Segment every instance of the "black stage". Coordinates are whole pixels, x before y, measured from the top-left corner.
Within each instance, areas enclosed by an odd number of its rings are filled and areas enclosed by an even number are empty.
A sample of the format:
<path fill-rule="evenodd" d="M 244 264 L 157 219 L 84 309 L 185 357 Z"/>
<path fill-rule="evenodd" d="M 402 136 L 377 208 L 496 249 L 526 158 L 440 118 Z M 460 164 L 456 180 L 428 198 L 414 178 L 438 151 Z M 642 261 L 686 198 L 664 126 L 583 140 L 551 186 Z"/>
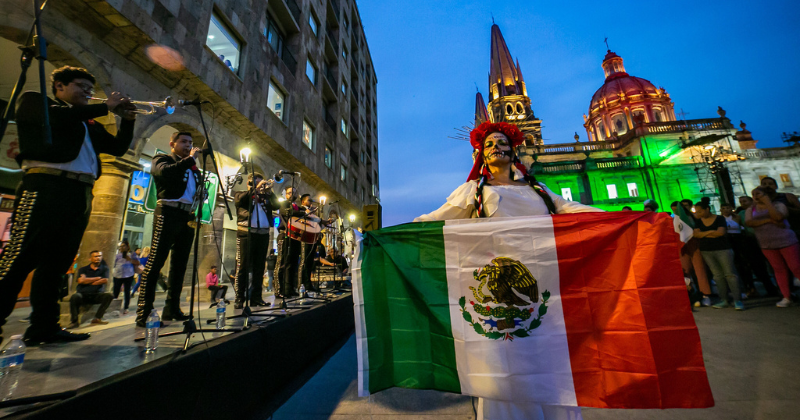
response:
<path fill-rule="evenodd" d="M 149 418 L 190 419 L 265 419 L 275 411 L 321 367 L 347 340 L 354 328 L 353 301 L 350 293 L 336 295 L 331 302 L 301 305 L 291 303 L 288 317 L 275 319 L 242 332 L 206 334 L 206 343 L 200 334 L 193 334 L 192 343 L 197 343 L 185 353 L 178 351 L 184 337 L 180 335 L 161 339 L 155 358 L 142 353 L 142 343 L 134 343 L 135 327 L 128 325 L 105 331 L 105 344 L 101 333 L 94 333 L 92 338 L 81 343 L 50 345 L 31 349 L 26 356 L 20 388 L 14 397 L 30 397 L 31 380 L 24 377 L 39 375 L 38 382 L 51 381 L 36 388 L 51 394 L 75 389 L 76 395 L 59 401 L 26 406 L 3 419 L 129 418 L 138 420 Z M 104 379 L 75 388 L 69 386 L 70 379 L 80 381 L 81 371 L 88 377 L 103 375 Z M 166 331 L 180 331 L 180 323 L 173 322 Z M 229 327 L 241 326 L 242 319 L 227 322 Z M 212 311 L 204 310 L 206 316 L 198 326 L 204 326 Z M 105 375 L 95 369 L 117 371 L 112 376 Z M 57 353 L 71 353 L 66 357 L 58 357 Z M 54 364 L 48 355 L 58 360 Z"/>

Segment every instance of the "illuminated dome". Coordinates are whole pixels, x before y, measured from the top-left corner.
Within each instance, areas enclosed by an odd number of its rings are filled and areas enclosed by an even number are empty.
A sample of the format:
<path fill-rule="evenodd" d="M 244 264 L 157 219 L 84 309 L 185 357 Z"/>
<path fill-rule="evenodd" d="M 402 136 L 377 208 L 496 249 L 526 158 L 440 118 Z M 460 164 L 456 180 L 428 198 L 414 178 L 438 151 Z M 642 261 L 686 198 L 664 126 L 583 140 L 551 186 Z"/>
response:
<path fill-rule="evenodd" d="M 595 93 L 591 100 L 588 116 L 584 115 L 585 125 L 590 141 L 613 139 L 617 136 L 625 134 L 637 124 L 675 120 L 673 105 L 669 96 L 663 88 L 658 88 L 648 80 L 630 75 L 625 71 L 622 58 L 609 50 L 604 59 L 602 65 L 606 77 L 605 82 Z"/>

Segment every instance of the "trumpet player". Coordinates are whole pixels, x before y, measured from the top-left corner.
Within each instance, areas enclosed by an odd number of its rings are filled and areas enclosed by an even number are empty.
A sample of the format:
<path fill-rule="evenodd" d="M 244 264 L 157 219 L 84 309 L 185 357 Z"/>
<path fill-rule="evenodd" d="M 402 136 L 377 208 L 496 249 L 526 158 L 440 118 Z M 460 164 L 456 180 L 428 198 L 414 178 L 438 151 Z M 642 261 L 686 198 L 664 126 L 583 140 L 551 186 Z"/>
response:
<path fill-rule="evenodd" d="M 60 278 L 69 268 L 77 252 L 91 213 L 93 184 L 101 174 L 99 152 L 122 157 L 132 142 L 135 115 L 130 100 L 119 92 L 113 92 L 105 103 L 89 105 L 88 98 L 94 90 L 95 78 L 86 69 L 66 66 L 51 73 L 53 100 L 38 92 L 26 92 L 19 99 L 15 118 L 19 133 L 20 152 L 16 159 L 25 172 L 15 199 L 11 237 L 0 258 L 0 327 L 15 307 L 17 297 L 28 274 L 34 270 L 30 300 L 32 310 L 29 327 L 23 338 L 30 345 L 44 343 L 78 341 L 89 338 L 89 334 L 72 333 L 60 328 L 58 296 Z M 95 119 L 106 116 L 110 111 L 122 117 L 116 136 L 112 135 Z M 42 102 L 47 97 L 51 139 L 49 143 L 44 141 Z"/>
<path fill-rule="evenodd" d="M 272 190 L 272 180 L 265 180 L 261 173 L 251 173 L 248 177 L 248 190 L 237 192 L 234 197 L 237 213 L 237 273 L 234 288 L 236 294 L 234 308 L 240 310 L 248 299 L 250 306 L 270 306 L 262 299 L 262 287 L 267 255 L 271 246 L 270 232 L 275 224 L 272 215 L 274 210 L 278 210 L 280 206 L 278 199 Z"/>

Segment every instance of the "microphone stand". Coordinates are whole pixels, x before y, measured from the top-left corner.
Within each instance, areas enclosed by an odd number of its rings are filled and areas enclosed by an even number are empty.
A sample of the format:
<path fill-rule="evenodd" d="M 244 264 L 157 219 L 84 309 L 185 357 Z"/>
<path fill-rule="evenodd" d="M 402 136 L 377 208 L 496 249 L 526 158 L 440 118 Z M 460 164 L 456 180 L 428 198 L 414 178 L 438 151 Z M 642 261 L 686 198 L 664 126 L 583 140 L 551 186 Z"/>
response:
<path fill-rule="evenodd" d="M 0 141 L 4 136 L 17 100 L 27 80 L 27 72 L 35 56 L 39 62 L 39 82 L 42 99 L 42 127 L 43 143 L 48 146 L 52 144 L 52 138 L 49 120 L 47 87 L 44 64 L 47 59 L 47 42 L 43 35 L 41 20 L 41 15 L 47 3 L 47 0 L 40 5 L 40 0 L 33 0 L 34 12 L 34 21 L 25 42 L 25 46 L 21 47 L 22 53 L 20 61 L 21 71 L 19 78 L 13 89 L 4 113 L 0 122 Z"/>
<path fill-rule="evenodd" d="M 232 220 L 232 215 L 226 194 L 221 184 L 222 179 L 219 173 L 217 164 L 210 141 L 207 128 L 204 120 L 200 101 L 196 101 L 192 105 L 196 106 L 204 133 L 205 139 L 202 156 L 203 161 L 200 172 L 200 180 L 196 186 L 200 199 L 198 203 L 195 215 L 195 228 L 193 266 L 191 278 L 190 305 L 190 309 L 188 319 L 183 323 L 184 327 L 182 331 L 159 334 L 159 337 L 163 337 L 175 335 L 185 334 L 186 336 L 183 348 L 184 352 L 188 350 L 190 340 L 193 334 L 207 332 L 238 332 L 243 330 L 238 328 L 206 329 L 198 329 L 194 319 L 194 314 L 195 282 L 199 282 L 199 273 L 198 260 L 200 232 L 203 206 L 206 194 L 206 178 L 204 174 L 208 156 L 211 156 L 211 161 L 214 171 L 218 178 L 218 189 L 222 196 L 227 212 L 228 217 Z M 144 340 L 144 337 L 134 339 L 138 341 Z"/>

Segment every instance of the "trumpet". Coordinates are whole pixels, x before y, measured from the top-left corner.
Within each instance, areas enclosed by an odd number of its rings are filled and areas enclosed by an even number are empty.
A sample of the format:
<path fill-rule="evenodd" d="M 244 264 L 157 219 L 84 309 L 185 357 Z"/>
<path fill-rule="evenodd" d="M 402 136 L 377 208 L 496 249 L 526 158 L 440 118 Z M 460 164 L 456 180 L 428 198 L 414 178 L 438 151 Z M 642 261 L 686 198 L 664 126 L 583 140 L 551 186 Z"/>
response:
<path fill-rule="evenodd" d="M 156 102 L 137 101 L 131 100 L 130 103 L 136 105 L 144 107 L 149 107 L 149 109 L 145 108 L 138 108 L 130 112 L 147 115 L 156 114 L 156 108 L 164 108 L 167 114 L 172 114 L 175 110 L 175 106 L 174 102 L 170 96 L 167 96 L 164 101 Z M 103 102 L 107 101 L 107 98 L 87 97 L 90 100 L 94 100 Z"/>

